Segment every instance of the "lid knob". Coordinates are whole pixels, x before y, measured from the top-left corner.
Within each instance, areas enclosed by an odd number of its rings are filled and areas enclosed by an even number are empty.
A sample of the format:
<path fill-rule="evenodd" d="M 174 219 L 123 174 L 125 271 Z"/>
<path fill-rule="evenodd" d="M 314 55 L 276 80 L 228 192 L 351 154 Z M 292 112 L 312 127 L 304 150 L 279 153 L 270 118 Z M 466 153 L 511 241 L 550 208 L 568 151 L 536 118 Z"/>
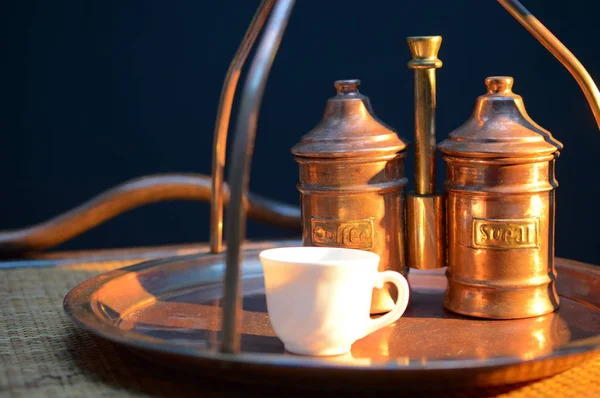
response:
<path fill-rule="evenodd" d="M 507 76 L 494 76 L 486 78 L 485 83 L 488 90 L 488 94 L 507 94 L 512 93 L 512 88 L 514 81 L 513 77 Z"/>
<path fill-rule="evenodd" d="M 361 83 L 359 79 L 350 79 L 346 80 L 338 80 L 333 83 L 337 91 L 337 94 L 340 95 L 354 94 L 358 93 L 358 87 Z"/>

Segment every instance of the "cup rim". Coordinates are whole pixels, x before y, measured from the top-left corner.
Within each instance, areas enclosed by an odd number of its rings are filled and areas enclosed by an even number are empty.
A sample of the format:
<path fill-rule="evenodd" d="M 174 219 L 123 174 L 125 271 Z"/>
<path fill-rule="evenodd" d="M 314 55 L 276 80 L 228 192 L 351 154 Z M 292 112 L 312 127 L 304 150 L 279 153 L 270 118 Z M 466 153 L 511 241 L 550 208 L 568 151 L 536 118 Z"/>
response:
<path fill-rule="evenodd" d="M 337 266 L 341 266 L 351 264 L 369 262 L 375 262 L 376 266 L 380 260 L 380 256 L 376 253 L 368 251 L 357 249 L 334 247 L 302 246 L 292 246 L 288 247 L 278 247 L 264 250 L 259 253 L 259 258 L 286 264 L 320 265 Z M 348 257 L 340 259 L 315 258 L 311 256 L 302 257 L 297 255 L 295 256 L 288 254 L 294 251 L 300 251 L 330 253 L 335 253 L 347 255 Z"/>

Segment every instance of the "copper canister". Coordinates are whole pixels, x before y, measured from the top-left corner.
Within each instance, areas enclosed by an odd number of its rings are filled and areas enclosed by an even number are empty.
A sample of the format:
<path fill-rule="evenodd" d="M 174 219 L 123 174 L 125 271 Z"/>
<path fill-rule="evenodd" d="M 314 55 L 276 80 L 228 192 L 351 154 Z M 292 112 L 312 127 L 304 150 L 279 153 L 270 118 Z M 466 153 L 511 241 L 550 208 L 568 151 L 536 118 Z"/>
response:
<path fill-rule="evenodd" d="M 320 246 L 341 247 L 373 251 L 381 256 L 379 270 L 394 270 L 406 275 L 404 244 L 404 188 L 407 182 L 404 173 L 404 162 L 406 143 L 389 127 L 384 124 L 374 115 L 368 98 L 358 92 L 359 80 L 342 80 L 334 82 L 338 93 L 327 101 L 325 112 L 321 122 L 291 149 L 299 165 L 300 177 L 298 188 L 301 194 L 301 204 L 303 235 L 303 244 L 307 246 Z M 387 286 L 383 289 L 374 290 L 371 313 L 387 312 L 393 308 L 396 292 Z"/>
<path fill-rule="evenodd" d="M 512 92 L 513 79 L 509 77 L 490 77 L 486 79 L 487 94 L 478 97 L 472 117 L 438 146 L 447 164 L 447 179 L 445 184 L 448 194 L 447 211 L 448 267 L 447 271 L 448 285 L 443 305 L 451 311 L 475 317 L 504 319 L 532 317 L 552 312 L 558 308 L 559 300 L 555 287 L 556 272 L 554 265 L 554 227 L 555 189 L 558 185 L 554 173 L 555 161 L 563 146 L 551 134 L 533 121 L 526 113 L 522 98 Z"/>

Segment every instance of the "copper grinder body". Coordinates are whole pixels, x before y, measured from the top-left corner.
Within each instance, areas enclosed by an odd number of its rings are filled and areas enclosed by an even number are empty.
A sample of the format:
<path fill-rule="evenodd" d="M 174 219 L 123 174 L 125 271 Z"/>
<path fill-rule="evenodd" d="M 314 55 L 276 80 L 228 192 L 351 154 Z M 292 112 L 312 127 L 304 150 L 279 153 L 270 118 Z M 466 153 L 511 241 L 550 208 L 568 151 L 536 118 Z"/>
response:
<path fill-rule="evenodd" d="M 486 79 L 488 94 L 479 97 L 472 117 L 438 146 L 446 162 L 448 261 L 447 277 L 448 285 L 443 305 L 451 311 L 475 317 L 505 319 L 532 317 L 552 312 L 558 308 L 559 300 L 555 287 L 556 272 L 554 266 L 554 217 L 556 180 L 554 174 L 555 161 L 562 146 L 550 133 L 539 126 L 527 115 L 521 97 L 511 92 L 513 79 L 509 77 L 493 77 Z"/>
<path fill-rule="evenodd" d="M 321 123 L 305 136 L 292 150 L 299 165 L 300 180 L 298 186 L 301 197 L 303 244 L 307 246 L 341 247 L 371 251 L 380 255 L 379 270 L 395 270 L 407 276 L 404 248 L 404 188 L 407 182 L 404 172 L 404 161 L 406 144 L 374 115 L 368 98 L 358 92 L 358 80 L 336 81 L 337 95 L 329 100 Z M 387 312 L 393 308 L 397 293 L 387 286 L 373 292 L 371 310 L 373 314 Z"/>

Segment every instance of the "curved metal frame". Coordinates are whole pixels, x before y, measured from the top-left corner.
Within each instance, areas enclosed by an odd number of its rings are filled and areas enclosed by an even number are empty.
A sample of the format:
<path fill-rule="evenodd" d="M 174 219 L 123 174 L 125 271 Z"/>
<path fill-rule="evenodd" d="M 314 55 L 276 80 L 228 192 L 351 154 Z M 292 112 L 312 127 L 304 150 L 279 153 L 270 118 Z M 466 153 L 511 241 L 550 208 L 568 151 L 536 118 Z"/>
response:
<path fill-rule="evenodd" d="M 125 182 L 60 215 L 38 224 L 14 230 L 0 231 L 0 255 L 4 256 L 44 250 L 61 244 L 127 211 L 152 203 L 174 200 L 197 201 L 209 201 L 211 194 L 211 180 L 209 176 L 194 174 L 163 174 L 142 177 Z M 288 205 L 254 195 L 248 194 L 245 200 L 249 216 L 253 219 L 288 228 L 301 230 L 300 211 L 297 207 Z M 229 187 L 224 185 L 221 198 L 227 203 L 229 199 Z"/>
<path fill-rule="evenodd" d="M 233 161 L 229 179 L 231 190 L 231 198 L 228 210 L 227 230 L 227 258 L 225 278 L 225 286 L 221 352 L 234 353 L 239 351 L 239 335 L 237 327 L 241 305 L 239 276 L 240 264 L 240 247 L 245 235 L 246 212 L 241 205 L 241 198 L 248 188 L 251 159 L 257 121 L 266 79 L 281 40 L 294 0 L 278 0 L 252 65 L 242 97 L 242 105 L 239 112 L 234 144 Z M 600 97 L 597 87 L 583 66 L 572 53 L 517 0 L 496 0 L 565 66 L 577 81 L 582 89 L 600 128 Z"/>
<path fill-rule="evenodd" d="M 225 281 L 224 288 L 223 328 L 223 338 L 221 351 L 233 353 L 239 351 L 239 336 L 236 325 L 238 324 L 241 305 L 240 300 L 240 246 L 245 237 L 246 210 L 242 204 L 242 199 L 248 191 L 249 179 L 249 174 L 259 111 L 269 72 L 285 30 L 295 0 L 278 0 L 274 7 L 248 73 L 241 101 L 234 140 L 231 167 L 228 180 L 231 191 L 230 201 L 227 217 L 227 244 Z"/>
<path fill-rule="evenodd" d="M 223 229 L 223 178 L 226 154 L 227 139 L 232 105 L 242 67 L 258 36 L 274 4 L 274 0 L 263 0 L 255 14 L 251 23 L 228 69 L 222 89 L 216 120 L 213 142 L 212 161 L 212 172 L 210 220 L 210 248 L 212 253 L 222 253 Z"/>

